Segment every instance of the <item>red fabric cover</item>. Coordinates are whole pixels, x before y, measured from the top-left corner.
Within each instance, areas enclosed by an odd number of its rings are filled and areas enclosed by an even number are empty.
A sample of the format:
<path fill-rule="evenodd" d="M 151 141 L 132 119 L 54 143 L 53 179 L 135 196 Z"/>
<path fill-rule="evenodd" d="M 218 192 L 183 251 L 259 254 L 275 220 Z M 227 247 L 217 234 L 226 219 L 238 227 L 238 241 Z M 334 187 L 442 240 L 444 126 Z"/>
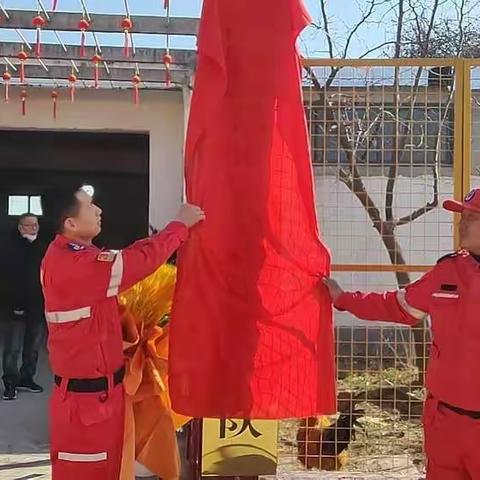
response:
<path fill-rule="evenodd" d="M 325 289 L 319 285 L 319 276 L 330 273 L 330 252 L 319 240 L 313 191 L 312 170 L 301 90 L 301 72 L 296 44 L 298 34 L 310 20 L 300 0 L 205 0 L 199 38 L 199 60 L 189 123 L 186 153 L 187 201 L 204 207 L 207 221 L 192 232 L 190 240 L 180 255 L 178 282 L 171 327 L 170 362 L 170 382 L 173 407 L 176 412 L 196 417 L 289 418 L 335 411 L 334 352 L 331 303 Z"/>

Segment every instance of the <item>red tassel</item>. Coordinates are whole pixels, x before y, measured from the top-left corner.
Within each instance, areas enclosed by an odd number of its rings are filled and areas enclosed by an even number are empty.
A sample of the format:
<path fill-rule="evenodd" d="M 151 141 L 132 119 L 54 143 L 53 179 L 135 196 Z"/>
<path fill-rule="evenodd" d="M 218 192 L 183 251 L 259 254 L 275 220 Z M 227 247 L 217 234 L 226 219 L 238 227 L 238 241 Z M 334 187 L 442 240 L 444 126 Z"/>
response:
<path fill-rule="evenodd" d="M 18 54 L 17 56 L 20 61 L 20 81 L 22 84 L 25 83 L 25 62 L 28 58 L 28 56 L 22 49 Z"/>
<path fill-rule="evenodd" d="M 86 56 L 85 55 L 86 31 L 90 28 L 90 23 L 87 19 L 83 18 L 78 22 L 78 27 L 81 33 L 81 41 L 80 52 L 80 56 L 82 57 Z"/>
<path fill-rule="evenodd" d="M 56 11 L 57 7 L 58 0 L 53 0 L 52 11 Z"/>
<path fill-rule="evenodd" d="M 77 79 L 76 75 L 72 72 L 68 78 L 70 90 L 70 97 L 71 103 L 74 103 L 75 99 L 75 95 L 76 91 L 75 91 Z"/>
<path fill-rule="evenodd" d="M 139 73 L 137 73 L 132 77 L 133 89 L 133 100 L 135 105 L 138 106 L 140 103 L 140 96 L 139 87 L 141 80 Z"/>
<path fill-rule="evenodd" d="M 95 78 L 94 76 L 95 88 L 98 89 L 99 87 L 99 68 L 98 64 L 95 64 Z"/>
<path fill-rule="evenodd" d="M 139 87 L 137 83 L 134 87 L 134 104 L 138 107 L 140 103 Z"/>
<path fill-rule="evenodd" d="M 173 60 L 171 55 L 167 52 L 163 58 L 163 62 L 165 67 L 166 73 L 166 84 L 168 89 L 171 85 L 172 80 L 171 69 L 170 71 L 171 65 Z"/>
<path fill-rule="evenodd" d="M 100 88 L 99 87 L 99 63 L 103 61 L 101 54 L 96 53 L 92 59 L 92 63 L 93 62 L 95 66 L 94 77 L 94 84 L 96 89 Z"/>
<path fill-rule="evenodd" d="M 164 0 L 164 8 L 166 11 L 169 7 L 169 0 Z"/>
<path fill-rule="evenodd" d="M 80 57 L 85 57 L 85 50 L 86 36 L 86 32 L 83 30 L 82 29 L 81 36 L 81 40 L 80 53 Z"/>
<path fill-rule="evenodd" d="M 8 103 L 9 101 L 9 94 L 10 86 L 11 74 L 7 71 L 5 71 L 3 75 L 3 79 L 5 83 L 5 102 Z"/>
<path fill-rule="evenodd" d="M 172 83 L 172 78 L 171 71 L 169 66 L 167 66 L 166 71 L 166 84 L 167 88 L 170 88 Z"/>
<path fill-rule="evenodd" d="M 35 50 L 37 58 L 39 58 L 41 54 L 41 29 L 46 26 L 46 21 L 43 17 L 42 15 L 38 14 L 37 16 L 32 19 L 32 24 L 36 29 L 36 46 Z"/>
<path fill-rule="evenodd" d="M 126 17 L 122 20 L 121 25 L 122 30 L 123 28 L 125 40 L 124 41 L 124 55 L 127 59 L 130 55 L 130 40 L 129 35 L 133 28 L 133 23 L 130 17 Z"/>
<path fill-rule="evenodd" d="M 36 55 L 38 59 L 41 55 L 41 30 L 42 29 L 38 28 L 36 30 Z"/>
<path fill-rule="evenodd" d="M 124 32 L 125 39 L 124 44 L 124 56 L 127 58 L 131 57 L 130 56 L 130 45 L 129 36 L 129 32 L 130 31 L 126 30 Z"/>
<path fill-rule="evenodd" d="M 53 91 L 51 97 L 52 95 L 53 105 L 53 117 L 56 121 L 57 115 L 57 101 L 58 95 L 56 91 Z"/>

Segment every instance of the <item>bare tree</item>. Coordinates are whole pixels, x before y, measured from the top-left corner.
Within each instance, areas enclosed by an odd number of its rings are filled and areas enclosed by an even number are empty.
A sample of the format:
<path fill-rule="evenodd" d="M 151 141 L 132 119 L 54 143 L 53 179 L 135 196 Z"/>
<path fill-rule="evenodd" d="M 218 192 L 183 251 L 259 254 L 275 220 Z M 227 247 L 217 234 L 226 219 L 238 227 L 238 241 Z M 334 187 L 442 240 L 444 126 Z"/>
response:
<path fill-rule="evenodd" d="M 400 66 L 394 69 L 392 83 L 388 88 L 388 97 L 392 100 L 387 109 L 385 102 L 367 102 L 363 109 L 358 108 L 353 94 L 332 88 L 342 68 L 332 66 L 326 78 L 320 78 L 315 69 L 306 68 L 315 95 L 310 104 L 309 117 L 312 121 L 314 160 L 318 162 L 315 146 L 315 139 L 335 134 L 343 160 L 338 167 L 338 177 L 364 207 L 387 252 L 392 265 L 405 265 L 406 261 L 396 234 L 397 229 L 414 221 L 436 208 L 439 202 L 438 175 L 442 152 L 442 140 L 451 120 L 453 93 L 453 70 L 439 71 L 440 80 L 447 80 L 438 84 L 442 101 L 435 109 L 417 107 L 420 98 L 424 98 L 425 78 L 438 72 L 427 72 L 421 67 L 417 68 L 408 89 L 402 83 Z M 370 0 L 363 2 L 358 23 L 354 24 L 343 39 L 335 38 L 326 0 L 320 0 L 321 17 L 316 27 L 324 36 L 330 58 L 348 58 L 351 44 L 357 34 L 365 25 L 378 19 L 379 12 L 395 10 L 394 38 L 368 50 L 361 57 L 377 52 L 389 53 L 396 58 L 403 56 L 428 57 L 443 55 L 445 38 L 453 32 L 456 36 L 455 47 L 450 56 L 459 56 L 474 49 L 473 21 L 469 14 L 474 5 L 467 0 L 459 0 L 454 3 L 455 19 L 442 17 L 442 9 L 446 4 L 446 0 L 391 0 Z M 413 156 L 411 140 L 422 133 L 415 130 L 422 127 L 416 116 L 420 110 L 424 121 L 434 128 L 434 132 L 423 131 L 423 146 L 434 153 L 428 163 L 432 173 L 431 198 L 407 215 L 396 219 L 394 200 L 400 169 L 407 153 Z M 384 213 L 369 193 L 361 168 L 369 162 L 369 155 L 378 139 L 387 137 L 391 143 L 390 154 L 384 163 L 388 165 Z M 424 379 L 426 350 L 428 338 L 426 325 L 420 324 L 413 331 L 420 384 Z M 398 285 L 401 289 L 412 281 L 408 271 L 400 270 L 395 273 Z M 321 162 L 327 162 L 328 158 L 322 158 Z"/>
<path fill-rule="evenodd" d="M 423 4 L 419 2 L 415 3 L 414 0 L 409 0 L 413 19 L 404 31 L 400 40 L 401 50 L 401 56 L 413 58 L 420 57 L 429 57 L 450 58 L 454 57 L 473 58 L 480 58 L 480 22 L 474 9 L 479 7 L 478 3 L 467 0 L 458 0 L 450 2 L 455 14 L 448 18 L 441 18 L 434 24 L 429 33 L 429 23 L 425 17 Z"/>

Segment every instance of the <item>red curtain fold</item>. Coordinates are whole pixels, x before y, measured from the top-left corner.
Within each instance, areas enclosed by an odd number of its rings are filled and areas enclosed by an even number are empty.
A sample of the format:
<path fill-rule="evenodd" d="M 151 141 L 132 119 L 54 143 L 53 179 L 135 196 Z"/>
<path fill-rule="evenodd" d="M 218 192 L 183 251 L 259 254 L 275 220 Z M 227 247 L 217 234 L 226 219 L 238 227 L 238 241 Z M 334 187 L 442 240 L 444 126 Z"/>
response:
<path fill-rule="evenodd" d="M 180 254 L 178 281 L 171 326 L 169 376 L 173 410 L 193 417 L 288 418 L 335 412 L 335 380 L 332 308 L 328 295 L 320 281 L 321 276 L 330 273 L 330 252 L 319 238 L 313 190 L 313 178 L 301 88 L 301 70 L 296 44 L 298 34 L 310 20 L 300 0 L 205 0 L 199 35 L 199 60 L 189 122 L 186 150 L 187 201 L 204 207 L 208 221 L 193 230 L 190 240 Z"/>

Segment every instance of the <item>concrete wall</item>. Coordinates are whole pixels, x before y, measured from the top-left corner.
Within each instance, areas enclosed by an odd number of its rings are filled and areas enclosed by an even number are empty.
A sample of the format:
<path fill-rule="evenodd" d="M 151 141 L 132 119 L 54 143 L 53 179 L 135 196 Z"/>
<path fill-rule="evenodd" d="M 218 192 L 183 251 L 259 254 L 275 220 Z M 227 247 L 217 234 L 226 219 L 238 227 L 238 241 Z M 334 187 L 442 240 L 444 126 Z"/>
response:
<path fill-rule="evenodd" d="M 18 89 L 12 89 L 10 103 L 0 105 L 0 128 L 21 129 L 86 130 L 126 132 L 145 132 L 150 134 L 150 222 L 159 227 L 165 224 L 174 214 L 181 201 L 183 181 L 182 163 L 184 130 L 184 109 L 182 92 L 167 92 L 147 91 L 141 93 L 141 103 L 139 108 L 134 108 L 130 91 L 85 90 L 79 89 L 77 93 L 77 101 L 72 105 L 65 90 L 59 90 L 60 95 L 58 109 L 58 118 L 54 120 L 52 114 L 52 102 L 49 90 L 28 88 L 27 115 L 22 117 Z M 32 145 L 33 153 L 36 145 Z"/>

